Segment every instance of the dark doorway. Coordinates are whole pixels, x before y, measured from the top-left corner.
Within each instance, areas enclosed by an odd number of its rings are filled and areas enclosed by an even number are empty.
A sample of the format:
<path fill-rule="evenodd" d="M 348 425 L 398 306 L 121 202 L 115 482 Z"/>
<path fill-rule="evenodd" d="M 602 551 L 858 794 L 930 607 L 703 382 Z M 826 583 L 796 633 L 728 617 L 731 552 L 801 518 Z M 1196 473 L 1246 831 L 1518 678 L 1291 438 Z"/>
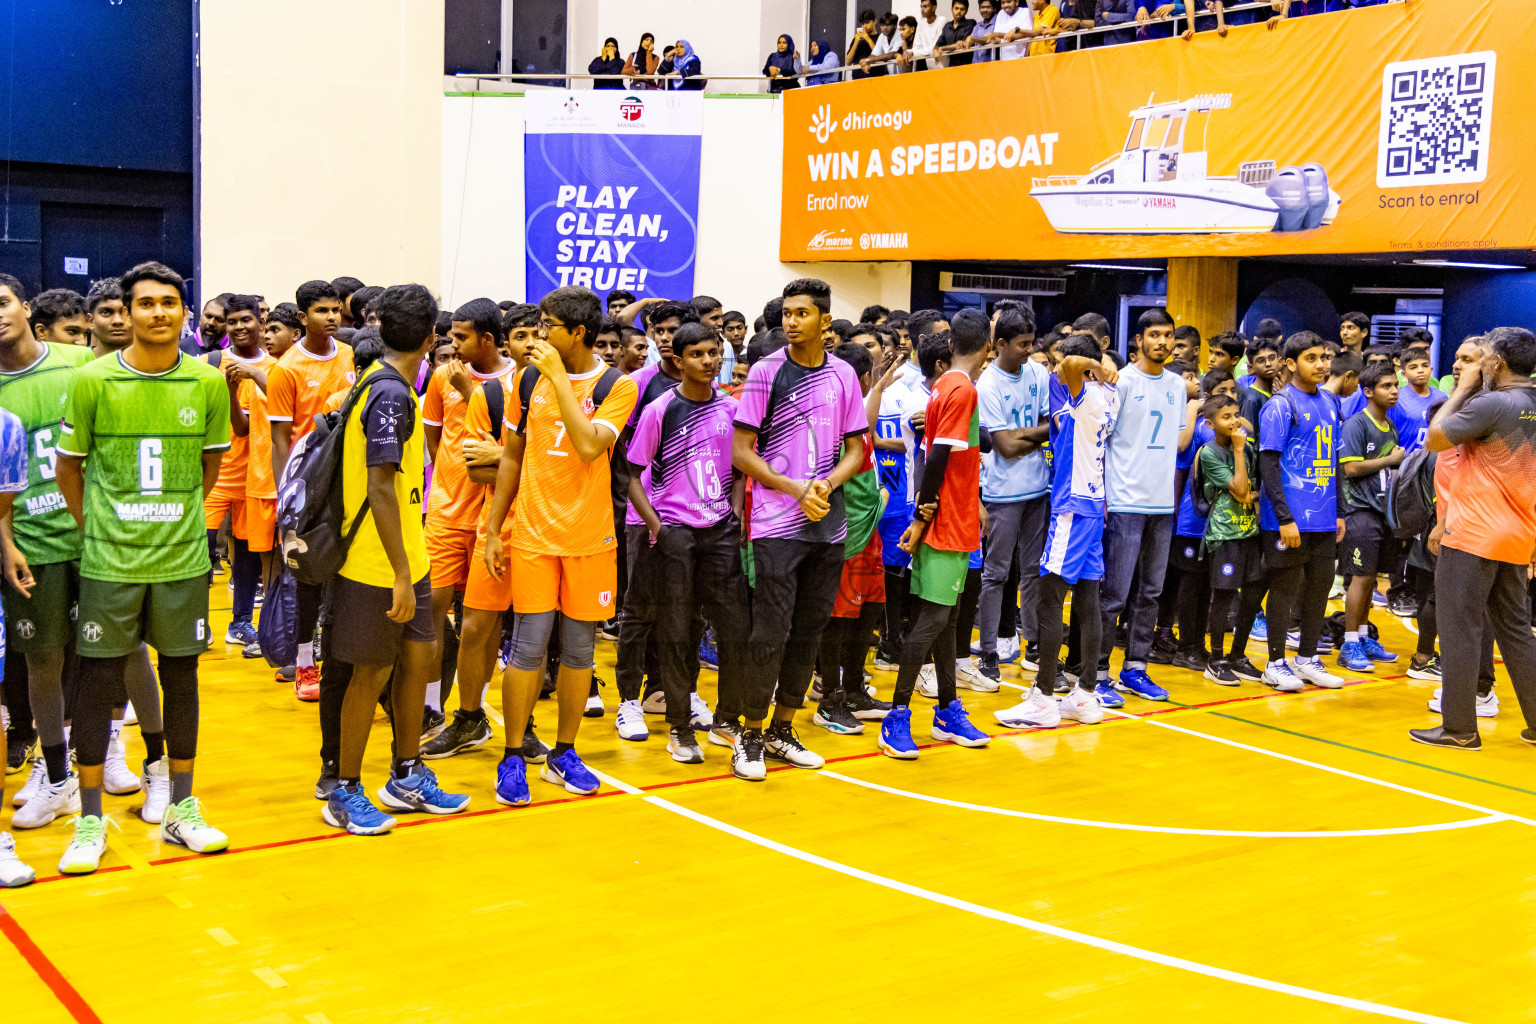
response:
<path fill-rule="evenodd" d="M 445 74 L 468 73 L 494 74 L 498 72 L 501 46 L 501 0 L 448 0 L 445 9 Z"/>
<path fill-rule="evenodd" d="M 508 69 L 511 73 L 532 73 L 549 74 L 567 72 L 565 45 L 567 29 L 567 0 L 517 0 L 512 11 L 512 34 L 513 66 Z M 562 86 L 567 84 L 560 80 L 534 80 L 528 84 L 547 86 Z"/>
<path fill-rule="evenodd" d="M 92 280 L 121 274 L 139 262 L 164 259 L 164 211 L 158 208 L 44 202 L 42 206 L 42 284 L 44 288 L 65 287 L 84 293 Z"/>

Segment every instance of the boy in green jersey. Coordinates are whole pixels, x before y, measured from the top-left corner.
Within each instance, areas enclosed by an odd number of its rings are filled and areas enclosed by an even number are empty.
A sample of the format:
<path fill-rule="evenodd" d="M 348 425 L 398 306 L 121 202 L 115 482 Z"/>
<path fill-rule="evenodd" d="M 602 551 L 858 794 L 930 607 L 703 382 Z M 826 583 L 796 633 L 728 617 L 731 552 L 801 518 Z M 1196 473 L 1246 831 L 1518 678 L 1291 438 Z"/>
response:
<path fill-rule="evenodd" d="M 5 555 L 4 603 L 12 646 L 26 657 L 28 689 L 42 755 L 16 799 L 20 805 L 13 818 L 15 828 L 40 828 L 62 814 L 79 811 L 78 781 L 69 766 L 63 680 L 66 649 L 70 640 L 70 612 L 75 599 L 81 535 L 63 500 L 55 478 L 55 451 L 67 390 L 76 368 L 92 360 L 90 349 L 73 345 L 49 344 L 27 329 L 28 304 L 19 281 L 0 274 L 0 406 L 18 417 L 26 434 L 27 488 L 19 494 L 0 494 L 0 543 Z"/>
<path fill-rule="evenodd" d="M 1211 600 L 1208 621 L 1211 650 L 1205 677 L 1222 685 L 1238 686 L 1241 677 L 1256 678 L 1257 670 L 1246 660 L 1245 647 L 1265 593 L 1262 553 L 1258 539 L 1258 484 L 1255 453 L 1248 443 L 1238 400 L 1227 393 L 1209 397 L 1201 411 L 1215 437 L 1196 454 L 1201 485 L 1210 508 L 1204 539 L 1210 575 Z M 1234 601 L 1239 603 L 1234 643 L 1229 654 L 1224 647 Z"/>
<path fill-rule="evenodd" d="M 161 838 L 203 853 L 226 849 L 227 836 L 206 824 L 192 789 L 198 725 L 197 657 L 208 647 L 208 552 L 201 508 L 230 442 L 228 389 L 221 374 L 203 361 L 184 357 L 177 346 L 185 314 L 180 275 L 159 263 L 144 263 L 119 279 L 135 336 L 127 348 L 77 369 L 70 391 L 57 450 L 57 482 L 70 511 L 84 530 L 76 643 L 82 664 L 73 727 L 81 785 L 81 817 L 59 867 L 64 874 L 94 872 L 106 843 L 101 794 L 113 699 L 123 686 L 126 659 L 145 641 L 158 650 L 171 792 L 161 823 Z"/>

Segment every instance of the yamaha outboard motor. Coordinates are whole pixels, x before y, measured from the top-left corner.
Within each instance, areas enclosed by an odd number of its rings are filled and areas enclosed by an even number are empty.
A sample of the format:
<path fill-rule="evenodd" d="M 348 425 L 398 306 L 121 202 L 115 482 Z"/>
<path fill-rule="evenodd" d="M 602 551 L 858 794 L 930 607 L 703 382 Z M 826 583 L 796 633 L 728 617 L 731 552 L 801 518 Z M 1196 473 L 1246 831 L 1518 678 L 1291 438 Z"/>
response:
<path fill-rule="evenodd" d="M 1321 226 L 1327 211 L 1330 197 L 1327 173 L 1321 165 L 1315 162 L 1304 164 L 1300 169 L 1305 181 L 1308 205 L 1303 229 L 1312 229 Z"/>
<path fill-rule="evenodd" d="M 1278 207 L 1279 212 L 1274 231 L 1300 231 L 1306 222 L 1309 206 L 1306 181 L 1301 169 L 1290 165 L 1277 171 L 1266 186 L 1265 193 Z"/>

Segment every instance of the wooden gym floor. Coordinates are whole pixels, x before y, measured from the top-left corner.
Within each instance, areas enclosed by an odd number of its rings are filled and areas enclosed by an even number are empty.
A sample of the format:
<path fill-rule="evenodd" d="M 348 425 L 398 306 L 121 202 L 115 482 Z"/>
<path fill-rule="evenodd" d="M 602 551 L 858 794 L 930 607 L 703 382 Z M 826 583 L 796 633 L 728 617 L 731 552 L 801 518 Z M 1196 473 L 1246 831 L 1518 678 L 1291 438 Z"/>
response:
<path fill-rule="evenodd" d="M 142 797 L 106 798 L 118 825 L 98 875 L 65 880 L 54 873 L 70 829 L 64 821 L 16 837 L 40 882 L 0 896 L 0 1005 L 7 1020 L 265 1024 L 508 1019 L 656 1020 L 745 1011 L 804 1022 L 911 1019 L 1069 1021 L 1525 1021 L 1536 1012 L 1536 750 L 1518 740 L 1522 722 L 1506 683 L 1501 717 L 1484 721 L 1481 754 L 1413 746 L 1405 730 L 1437 722 L 1424 707 L 1434 685 L 1406 680 L 1403 661 L 1340 689 L 1281 696 L 1256 683 L 1229 690 L 1167 666 L 1155 673 L 1173 694 L 1167 705 L 1135 699 L 1100 726 L 1008 733 L 990 720 L 1021 691 L 962 695 L 993 742 L 989 749 L 929 748 L 912 764 L 880 757 L 873 736 L 835 737 L 800 720 L 802 738 L 831 761 L 821 773 L 777 768 L 763 785 L 732 780 L 723 749 L 707 745 L 704 766 L 678 766 L 667 757 L 660 718 L 645 744 L 619 742 L 613 729 L 612 644 L 599 644 L 609 715 L 583 724 L 580 750 L 611 784 L 585 799 L 535 780 L 531 808 L 499 808 L 491 794 L 499 743 L 434 765 L 447 789 L 473 793 L 470 812 L 453 818 L 406 817 L 392 836 L 352 838 L 324 826 L 311 793 L 318 766 L 316 707 L 297 703 L 266 667 L 220 646 L 205 660 L 198 790 L 233 849 L 207 858 L 165 845 L 134 813 Z M 387 763 L 388 724 L 379 716 L 364 783 L 376 789 Z M 1412 651 L 1413 634 L 1377 609 L 1390 649 Z M 536 711 L 544 736 L 553 735 L 553 706 Z M 227 617 L 228 594 L 221 576 L 213 599 Z M 131 765 L 141 755 L 136 729 L 128 728 Z"/>

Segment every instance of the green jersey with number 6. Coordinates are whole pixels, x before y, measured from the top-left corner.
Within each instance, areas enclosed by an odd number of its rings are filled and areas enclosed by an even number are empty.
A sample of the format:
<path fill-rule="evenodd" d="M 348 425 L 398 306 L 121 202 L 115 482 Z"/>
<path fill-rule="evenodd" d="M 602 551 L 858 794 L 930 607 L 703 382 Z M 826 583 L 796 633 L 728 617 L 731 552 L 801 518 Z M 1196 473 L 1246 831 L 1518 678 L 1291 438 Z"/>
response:
<path fill-rule="evenodd" d="M 18 547 L 31 565 L 43 565 L 79 559 L 81 551 L 81 533 L 66 506 L 55 479 L 55 445 L 58 440 L 71 380 L 77 368 L 94 360 L 92 350 L 80 346 L 45 344 L 43 353 L 32 365 L 14 372 L 0 371 L 0 406 L 19 417 L 26 431 L 28 488 L 16 497 L 13 507 L 13 533 Z"/>
<path fill-rule="evenodd" d="M 98 580 L 147 583 L 187 579 L 210 571 L 203 507 L 203 454 L 226 451 L 230 444 L 228 388 L 223 374 L 206 362 L 181 355 L 175 367 L 158 374 L 142 373 L 127 365 L 120 353 L 100 358 L 76 371 L 66 407 L 59 453 L 86 456 L 84 540 L 80 568 L 82 576 Z"/>

